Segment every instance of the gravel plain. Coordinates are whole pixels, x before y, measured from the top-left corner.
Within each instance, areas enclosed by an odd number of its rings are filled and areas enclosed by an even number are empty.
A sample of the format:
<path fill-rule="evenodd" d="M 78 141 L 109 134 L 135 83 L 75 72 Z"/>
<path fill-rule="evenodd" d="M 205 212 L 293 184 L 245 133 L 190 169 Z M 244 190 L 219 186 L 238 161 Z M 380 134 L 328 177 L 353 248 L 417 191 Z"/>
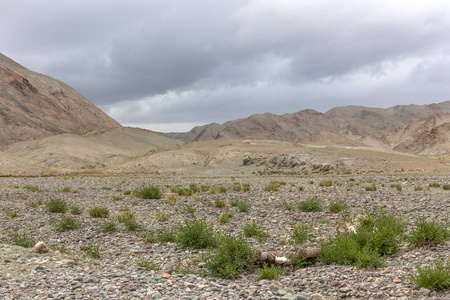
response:
<path fill-rule="evenodd" d="M 170 228 L 194 217 L 204 218 L 219 232 L 242 234 L 244 224 L 255 221 L 271 235 L 263 242 L 251 237 L 245 237 L 253 248 L 285 257 L 296 251 L 296 247 L 290 240 L 290 233 L 294 225 L 303 222 L 311 225 L 310 235 L 318 242 L 332 235 L 343 222 L 342 214 L 329 212 L 326 208 L 329 202 L 340 200 L 345 201 L 352 216 L 377 205 L 401 215 L 412 226 L 416 217 L 423 215 L 445 225 L 450 209 L 450 191 L 441 188 L 450 182 L 450 174 L 403 175 L 323 177 L 186 177 L 181 178 L 141 177 L 40 177 L 30 178 L 10 177 L 0 178 L 0 298 L 5 299 L 450 299 L 450 292 L 439 293 L 417 288 L 407 279 L 417 266 L 429 265 L 439 257 L 450 257 L 450 243 L 426 249 L 412 249 L 405 243 L 400 252 L 388 258 L 385 266 L 375 269 L 361 269 L 351 266 L 327 265 L 320 263 L 301 269 L 288 268 L 278 280 L 258 280 L 258 273 L 254 268 L 246 270 L 235 280 L 225 280 L 211 276 L 204 267 L 204 258 L 210 250 L 191 250 L 182 248 L 173 243 L 149 243 L 143 236 L 160 228 Z M 109 221 L 116 221 L 119 214 L 129 210 L 135 215 L 140 228 L 131 232 L 122 224 L 117 223 L 117 232 L 103 233 L 100 225 L 107 220 L 89 216 L 87 212 L 91 207 L 104 207 L 110 211 Z M 57 231 L 54 225 L 62 214 L 46 212 L 45 204 L 50 199 L 62 199 L 70 206 L 66 214 L 79 220 L 80 228 L 64 232 Z M 27 233 L 35 242 L 43 240 L 50 248 L 49 253 L 37 254 L 28 248 L 12 245 L 11 235 L 15 233 Z M 221 192 L 201 192 L 189 197 L 176 196 L 170 189 L 175 186 L 187 187 L 191 184 L 223 187 Z M 156 185 L 165 193 L 161 200 L 145 200 L 134 197 L 128 192 L 147 185 Z M 296 203 L 315 195 L 324 201 L 325 208 L 323 212 L 307 213 L 296 210 Z M 89 245 L 100 246 L 100 258 L 92 259 L 82 249 Z M 252 205 L 247 212 L 241 212 L 230 204 L 232 200 L 246 201 Z M 277 192 L 267 192 L 262 189 L 274 180 L 285 182 Z M 139 261 L 151 261 L 158 270 L 151 270 L 137 266 Z M 250 192 L 232 190 L 236 185 L 249 184 Z M 233 215 L 229 223 L 219 223 L 219 217 L 224 214 Z M 76 205 L 84 211 L 79 215 L 72 215 L 69 209 Z M 325 180 L 333 180 L 332 187 L 322 187 L 318 184 Z M 215 207 L 216 200 L 225 201 L 225 207 Z M 376 185 L 376 191 L 366 191 L 364 187 Z M 429 187 L 429 183 L 439 183 L 440 187 Z M 401 185 L 401 192 L 396 189 L 393 185 Z M 169 220 L 159 220 L 164 214 Z M 170 196 L 177 201 L 166 201 Z"/>

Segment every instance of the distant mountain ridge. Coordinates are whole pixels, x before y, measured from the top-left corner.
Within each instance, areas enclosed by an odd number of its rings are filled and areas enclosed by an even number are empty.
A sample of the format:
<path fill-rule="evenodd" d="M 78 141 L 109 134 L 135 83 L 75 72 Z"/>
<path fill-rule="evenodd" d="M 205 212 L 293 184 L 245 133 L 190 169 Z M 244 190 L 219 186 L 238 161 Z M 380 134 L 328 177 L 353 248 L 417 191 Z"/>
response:
<path fill-rule="evenodd" d="M 66 133 L 79 134 L 84 134 L 94 130 L 119 128 L 122 126 L 111 118 L 69 86 L 53 78 L 29 70 L 4 55 L 0 53 L 0 146 L 20 141 L 39 139 L 49 136 Z"/>
<path fill-rule="evenodd" d="M 167 136 L 186 142 L 214 140 L 228 138 L 254 140 L 278 140 L 296 143 L 348 146 L 374 146 L 408 153 L 423 154 L 445 153 L 450 145 L 450 140 L 447 136 L 445 131 L 450 121 L 445 115 L 450 114 L 450 101 L 426 105 L 399 105 L 387 108 L 375 108 L 360 106 L 335 107 L 324 114 L 311 109 L 302 110 L 294 113 L 279 115 L 269 113 L 253 115 L 247 118 L 227 122 L 223 124 L 213 123 L 196 127 L 185 133 L 166 133 Z M 412 126 L 417 122 L 426 127 L 428 131 L 423 131 L 418 140 L 413 137 L 416 133 Z M 435 139 L 431 140 L 424 136 L 435 133 Z M 403 131 L 403 139 L 394 137 Z M 442 121 L 436 123 L 436 118 Z M 413 144 L 407 146 L 408 142 Z"/>

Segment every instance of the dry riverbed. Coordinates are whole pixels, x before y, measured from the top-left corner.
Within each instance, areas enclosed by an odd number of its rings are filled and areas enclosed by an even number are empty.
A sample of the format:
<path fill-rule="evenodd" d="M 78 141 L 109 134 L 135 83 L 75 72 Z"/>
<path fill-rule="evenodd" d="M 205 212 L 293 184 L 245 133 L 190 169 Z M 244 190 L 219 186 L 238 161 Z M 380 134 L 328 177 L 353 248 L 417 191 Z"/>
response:
<path fill-rule="evenodd" d="M 52 178 L 0 178 L 0 295 L 2 299 L 324 299 L 450 299 L 450 292 L 439 293 L 417 288 L 408 280 L 408 274 L 415 271 L 416 266 L 430 265 L 440 257 L 450 257 L 450 243 L 425 249 L 410 249 L 405 241 L 399 254 L 388 257 L 384 266 L 376 269 L 362 269 L 351 266 L 327 265 L 320 262 L 302 269 L 288 268 L 277 280 L 259 280 L 256 266 L 245 270 L 234 281 L 211 276 L 203 263 L 210 250 L 198 249 L 189 250 L 171 242 L 152 242 L 146 236 L 163 228 L 171 228 L 195 217 L 213 225 L 215 231 L 239 235 L 243 233 L 243 227 L 254 222 L 262 227 L 269 235 L 264 239 L 245 237 L 253 248 L 286 257 L 297 251 L 291 237 L 293 226 L 304 223 L 310 225 L 310 237 L 314 243 L 332 236 L 343 223 L 343 214 L 329 212 L 328 203 L 343 200 L 349 208 L 349 215 L 358 215 L 366 208 L 372 209 L 377 205 L 396 213 L 407 221 L 409 232 L 417 215 L 435 219 L 441 224 L 445 224 L 450 208 L 450 191 L 441 188 L 450 183 L 450 174 L 432 175 L 399 175 L 343 177 L 258 177 L 164 178 L 84 177 Z M 26 235 L 35 242 L 43 241 L 51 248 L 48 253 L 38 254 L 25 247 L 13 245 L 14 236 Z M 144 200 L 133 196 L 131 191 L 149 185 L 158 186 L 164 194 L 161 200 Z M 297 209 L 298 202 L 315 196 L 323 200 L 324 210 L 320 212 L 302 212 Z M 55 226 L 63 215 L 75 218 L 81 227 L 73 230 L 59 231 Z M 67 203 L 68 209 L 64 214 L 47 212 L 45 203 L 51 199 L 58 199 Z M 130 229 L 118 221 L 118 216 L 127 212 L 133 214 L 139 227 Z M 187 188 L 193 183 L 201 190 L 191 196 L 180 196 L 174 192 L 176 186 Z M 110 212 L 108 218 L 94 218 L 87 213 L 93 207 L 104 207 Z M 270 192 L 262 190 L 273 180 L 281 182 L 279 190 Z M 231 204 L 239 200 L 249 204 L 248 211 L 241 211 Z M 105 222 L 114 223 L 117 231 L 103 232 Z M 88 250 L 99 251 L 99 258 L 92 258 Z M 231 215 L 228 223 L 219 221 L 222 215 Z M 320 186 L 320 182 L 332 180 L 332 186 Z M 72 214 L 74 207 L 80 209 L 82 214 Z M 244 183 L 249 185 L 249 191 L 243 192 Z M 373 187 L 376 191 L 366 191 L 366 187 Z"/>

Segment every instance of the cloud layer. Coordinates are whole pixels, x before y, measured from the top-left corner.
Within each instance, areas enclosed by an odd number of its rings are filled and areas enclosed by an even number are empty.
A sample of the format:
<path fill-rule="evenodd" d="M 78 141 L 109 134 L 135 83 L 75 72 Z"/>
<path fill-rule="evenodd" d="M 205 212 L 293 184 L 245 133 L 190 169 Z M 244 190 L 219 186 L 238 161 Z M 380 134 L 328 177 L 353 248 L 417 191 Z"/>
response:
<path fill-rule="evenodd" d="M 308 1 L 284 0 L 232 1 L 169 0 L 163 1 L 83 1 L 17 0 L 0 9 L 0 35 L 4 41 L 1 52 L 29 68 L 62 80 L 75 88 L 87 98 L 123 124 L 151 128 L 162 131 L 189 130 L 193 125 L 230 120 L 268 111 L 279 114 L 309 108 L 325 111 L 335 106 L 351 105 L 384 106 L 413 103 L 420 104 L 449 100 L 450 58 L 450 6 L 444 1 L 332 1 L 328 0 Z"/>

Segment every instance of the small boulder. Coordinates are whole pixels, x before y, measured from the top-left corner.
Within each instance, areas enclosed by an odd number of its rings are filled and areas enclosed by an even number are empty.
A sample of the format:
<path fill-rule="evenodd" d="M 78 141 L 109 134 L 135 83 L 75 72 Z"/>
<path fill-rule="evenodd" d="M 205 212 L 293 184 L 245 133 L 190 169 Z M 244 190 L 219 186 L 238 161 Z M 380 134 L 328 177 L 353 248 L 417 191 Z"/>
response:
<path fill-rule="evenodd" d="M 312 246 L 311 243 L 305 243 L 304 245 L 300 247 L 299 252 L 306 258 L 317 258 L 321 253 L 321 248 L 318 246 Z"/>
<path fill-rule="evenodd" d="M 49 252 L 49 250 L 47 246 L 43 241 L 39 241 L 32 249 L 33 252 L 38 253 L 40 254 Z"/>

